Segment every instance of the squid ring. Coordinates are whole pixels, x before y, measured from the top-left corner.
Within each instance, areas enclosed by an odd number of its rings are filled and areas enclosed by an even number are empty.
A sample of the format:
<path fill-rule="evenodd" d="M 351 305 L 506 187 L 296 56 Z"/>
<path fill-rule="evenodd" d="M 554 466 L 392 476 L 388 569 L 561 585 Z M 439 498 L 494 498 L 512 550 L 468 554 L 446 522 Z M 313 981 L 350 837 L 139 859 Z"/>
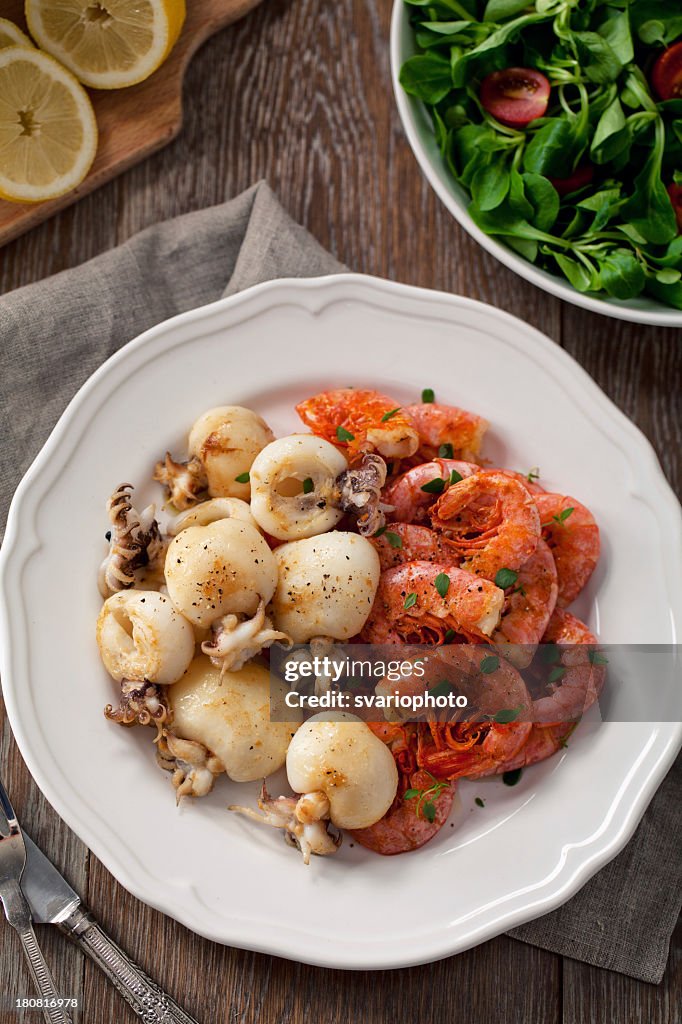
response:
<path fill-rule="evenodd" d="M 251 467 L 251 511 L 259 525 L 266 532 L 280 540 L 294 540 L 312 537 L 332 529 L 344 515 L 338 505 L 338 493 L 337 478 L 349 468 L 344 456 L 330 442 L 312 435 L 298 434 L 279 439 L 266 446 L 256 457 Z"/>
<path fill-rule="evenodd" d="M 192 660 L 194 652 L 194 634 L 190 623 L 176 610 L 168 597 L 153 591 L 126 590 L 114 594 L 105 601 L 97 621 L 97 640 L 101 657 L 106 669 L 115 680 L 144 680 L 163 685 L 173 684 L 182 677 Z"/>

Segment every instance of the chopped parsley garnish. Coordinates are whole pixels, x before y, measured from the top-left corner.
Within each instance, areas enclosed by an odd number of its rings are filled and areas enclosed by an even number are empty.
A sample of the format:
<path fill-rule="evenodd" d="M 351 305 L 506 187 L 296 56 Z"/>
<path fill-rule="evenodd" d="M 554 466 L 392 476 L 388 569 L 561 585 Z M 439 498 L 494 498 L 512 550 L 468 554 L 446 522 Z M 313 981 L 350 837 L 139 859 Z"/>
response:
<path fill-rule="evenodd" d="M 399 412 L 401 407 L 397 407 L 387 412 L 381 417 L 381 422 L 386 422 L 389 420 Z"/>
<path fill-rule="evenodd" d="M 439 595 L 443 598 L 445 598 L 449 589 L 450 583 L 450 577 L 445 573 L 440 573 L 435 577 L 434 585 Z"/>
<path fill-rule="evenodd" d="M 454 639 L 455 635 L 455 629 L 449 628 L 444 635 L 444 643 L 450 643 Z"/>
<path fill-rule="evenodd" d="M 386 524 L 377 529 L 376 532 L 372 535 L 376 538 L 380 537 L 385 534 L 388 529 L 388 525 Z"/>
<path fill-rule="evenodd" d="M 491 674 L 497 671 L 500 665 L 500 658 L 496 655 L 487 655 L 480 661 L 480 671 L 484 674 Z"/>
<path fill-rule="evenodd" d="M 402 549 L 403 543 L 401 536 L 393 532 L 388 531 L 385 535 L 388 542 L 391 547 L 397 549 Z"/>
<path fill-rule="evenodd" d="M 250 472 L 244 472 L 235 477 L 235 481 L 239 483 L 245 484 L 250 482 Z"/>
<path fill-rule="evenodd" d="M 513 786 L 519 782 L 523 770 L 519 768 L 504 773 L 502 777 L 504 785 Z"/>
<path fill-rule="evenodd" d="M 454 484 L 463 480 L 463 476 L 457 471 L 453 469 L 450 474 L 449 483 L 450 485 L 454 485 Z"/>
<path fill-rule="evenodd" d="M 564 675 L 567 669 L 563 666 L 559 665 L 554 667 L 553 667 L 548 677 L 548 684 L 552 684 L 560 680 Z"/>
<path fill-rule="evenodd" d="M 435 402 L 435 394 L 433 388 L 426 388 L 422 390 L 421 397 L 421 402 L 427 404 L 431 404 Z"/>
<path fill-rule="evenodd" d="M 440 494 L 444 491 L 446 482 L 441 477 L 436 477 L 420 487 L 422 491 L 433 494 Z"/>
<path fill-rule="evenodd" d="M 454 459 L 454 451 L 452 443 L 444 443 L 439 446 L 438 451 L 438 457 L 445 459 Z"/>
<path fill-rule="evenodd" d="M 403 797 L 404 800 L 416 800 L 415 813 L 418 817 L 420 815 L 432 824 L 435 820 L 437 810 L 435 802 L 443 790 L 449 789 L 449 782 L 440 782 L 428 772 L 427 773 L 433 784 L 422 789 L 411 788 L 406 790 Z"/>
<path fill-rule="evenodd" d="M 608 664 L 608 659 L 606 655 L 599 651 L 589 651 L 588 656 L 589 660 L 592 665 L 603 665 Z"/>
<path fill-rule="evenodd" d="M 518 573 L 507 568 L 501 568 L 496 574 L 494 581 L 496 586 L 504 590 L 514 585 L 518 578 Z"/>
<path fill-rule="evenodd" d="M 431 823 L 435 822 L 436 812 L 436 804 L 430 800 L 424 802 L 421 806 L 421 811 L 425 819 Z"/>
<path fill-rule="evenodd" d="M 483 808 L 485 805 L 485 803 L 483 799 L 479 797 L 475 797 L 475 804 L 479 807 Z"/>
<path fill-rule="evenodd" d="M 338 426 L 336 429 L 336 435 L 338 440 L 348 442 L 355 440 L 355 435 L 342 426 Z"/>
<path fill-rule="evenodd" d="M 518 719 L 520 714 L 523 709 L 523 705 L 521 705 L 516 708 L 510 709 L 501 709 L 492 717 L 492 721 L 498 724 L 508 724 Z"/>
<path fill-rule="evenodd" d="M 406 597 L 404 603 L 404 609 L 407 610 L 413 607 L 417 602 L 417 594 L 414 592 L 410 592 Z"/>
<path fill-rule="evenodd" d="M 427 693 L 435 697 L 442 696 L 446 696 L 452 692 L 454 692 L 452 684 L 449 680 L 445 679 L 439 682 L 432 687 L 428 689 Z"/>
<path fill-rule="evenodd" d="M 557 644 L 551 643 L 545 643 L 540 645 L 539 650 L 540 659 L 546 664 L 554 664 L 561 658 L 561 652 Z"/>
<path fill-rule="evenodd" d="M 304 494 L 310 494 L 314 489 L 314 484 L 312 478 L 308 477 L 309 478 L 304 479 L 302 486 Z"/>
<path fill-rule="evenodd" d="M 559 513 L 553 516 L 552 520 L 559 524 L 563 524 L 574 511 L 574 507 L 570 507 L 563 510 Z"/>
<path fill-rule="evenodd" d="M 531 483 L 539 479 L 540 475 L 539 467 L 535 466 L 536 467 L 532 467 L 526 475 L 526 479 Z"/>

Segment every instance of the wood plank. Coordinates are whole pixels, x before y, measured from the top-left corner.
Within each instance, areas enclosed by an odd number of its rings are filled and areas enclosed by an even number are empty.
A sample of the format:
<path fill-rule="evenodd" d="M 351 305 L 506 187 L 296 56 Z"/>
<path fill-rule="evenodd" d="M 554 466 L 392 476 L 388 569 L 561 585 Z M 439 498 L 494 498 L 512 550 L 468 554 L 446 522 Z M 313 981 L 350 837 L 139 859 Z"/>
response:
<path fill-rule="evenodd" d="M 682 343 L 682 331 L 670 328 L 643 327 L 618 321 L 607 321 L 595 314 L 565 306 L 563 332 L 565 347 L 587 370 L 608 395 L 651 441 L 671 485 L 678 495 L 682 495 Z"/>

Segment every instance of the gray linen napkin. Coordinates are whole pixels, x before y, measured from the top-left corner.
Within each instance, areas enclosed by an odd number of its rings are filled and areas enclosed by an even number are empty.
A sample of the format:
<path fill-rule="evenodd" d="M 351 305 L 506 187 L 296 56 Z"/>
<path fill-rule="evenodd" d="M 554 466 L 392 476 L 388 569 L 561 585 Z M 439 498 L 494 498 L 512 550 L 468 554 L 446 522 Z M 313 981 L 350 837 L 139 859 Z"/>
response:
<path fill-rule="evenodd" d="M 0 527 L 4 529 L 10 498 L 21 477 L 75 391 L 104 360 L 133 337 L 162 320 L 266 280 L 281 277 L 307 277 L 339 272 L 345 269 L 302 228 L 290 219 L 266 184 L 262 182 L 224 205 L 190 214 L 147 229 L 119 247 L 79 267 L 0 297 L 0 350 L 2 359 L 0 429 Z M 565 907 L 510 932 L 515 937 L 550 950 L 647 981 L 659 982 L 665 968 L 670 938 L 679 913 L 682 878 L 679 837 L 682 832 L 682 760 L 659 790 L 636 834 L 622 854 L 600 872 Z"/>

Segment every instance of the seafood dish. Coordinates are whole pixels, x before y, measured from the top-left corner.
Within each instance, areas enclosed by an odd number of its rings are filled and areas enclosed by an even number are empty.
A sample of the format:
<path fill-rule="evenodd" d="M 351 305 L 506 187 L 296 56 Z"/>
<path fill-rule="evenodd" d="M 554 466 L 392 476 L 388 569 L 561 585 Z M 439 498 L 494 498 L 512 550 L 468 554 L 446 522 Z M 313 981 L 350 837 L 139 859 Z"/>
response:
<path fill-rule="evenodd" d="M 351 841 L 386 856 L 416 850 L 435 836 L 449 817 L 459 779 L 513 774 L 562 750 L 585 712 L 597 700 L 606 675 L 596 636 L 568 608 L 585 587 L 600 557 L 600 530 L 590 510 L 574 497 L 544 490 L 539 472 L 491 465 L 483 453 L 487 421 L 474 413 L 438 402 L 432 388 L 423 389 L 420 400 L 406 406 L 375 390 L 348 387 L 321 392 L 297 404 L 302 431 L 277 439 L 263 418 L 241 405 L 212 408 L 193 424 L 182 457 L 168 451 L 152 470 L 165 499 L 138 512 L 130 483 L 120 484 L 108 500 L 108 548 L 97 577 L 103 601 L 95 629 L 101 658 L 118 691 L 105 716 L 121 726 L 152 726 L 157 763 L 170 774 L 177 799 L 206 796 L 223 773 L 235 782 L 263 781 L 257 807 L 231 805 L 229 810 L 278 830 L 308 860 L 337 852 L 345 832 Z M 311 712 L 290 699 L 291 687 L 272 668 L 274 652 L 297 645 L 321 654 L 380 646 L 399 652 L 418 651 L 427 671 L 416 680 L 381 679 L 371 691 L 436 693 L 445 681 L 463 696 L 463 709 L 427 716 L 369 710 Z M 265 781 L 284 768 L 291 793 L 271 796 Z M 311 683 L 316 694 L 328 694 L 337 684 L 321 675 Z"/>

